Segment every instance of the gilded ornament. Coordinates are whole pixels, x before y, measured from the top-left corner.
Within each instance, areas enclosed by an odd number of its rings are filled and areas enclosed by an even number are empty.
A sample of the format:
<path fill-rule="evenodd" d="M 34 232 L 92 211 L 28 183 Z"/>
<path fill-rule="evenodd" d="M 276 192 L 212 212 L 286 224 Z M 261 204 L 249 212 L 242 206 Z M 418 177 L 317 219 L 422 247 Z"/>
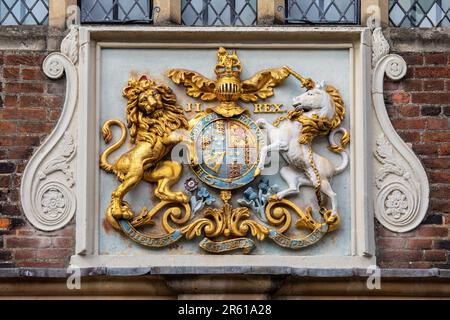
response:
<path fill-rule="evenodd" d="M 188 121 L 170 88 L 165 85 L 156 83 L 146 76 L 130 80 L 123 93 L 128 102 L 126 111 L 127 125 L 116 119 L 107 120 L 101 129 L 106 144 L 112 140 L 111 126 L 116 125 L 122 130 L 120 139 L 100 155 L 100 167 L 107 172 L 115 174 L 121 183 L 112 193 L 110 203 L 106 211 L 106 219 L 114 227 L 120 230 L 132 240 L 145 246 L 156 248 L 169 246 L 183 238 L 188 240 L 202 236 L 199 247 L 211 253 L 225 253 L 240 249 L 245 253 L 250 253 L 256 244 L 250 237 L 260 241 L 270 239 L 280 246 L 292 249 L 301 249 L 315 244 L 326 234 L 339 226 L 340 218 L 337 208 L 336 195 L 331 188 L 330 178 L 346 169 L 349 158 L 345 149 L 349 142 L 348 132 L 340 126 L 346 112 L 340 93 L 333 87 L 303 77 L 288 67 L 262 70 L 249 79 L 241 82 L 242 66 L 235 50 L 230 53 L 220 47 L 215 71 L 218 80 L 210 80 L 194 71 L 179 69 L 169 70 L 168 77 L 176 83 L 184 85 L 189 96 L 206 101 L 219 100 L 219 105 L 207 110 Z M 263 100 L 274 95 L 273 89 L 290 75 L 298 79 L 307 92 L 293 99 L 294 108 L 271 124 L 263 119 L 253 122 L 248 111 L 237 102 L 255 102 L 259 99 Z M 254 182 L 263 169 L 268 151 L 281 151 L 289 165 L 281 169 L 281 175 L 290 188 L 281 191 L 266 178 L 260 179 L 256 187 L 248 186 L 237 203 L 243 207 L 233 207 L 233 191 Z M 161 200 L 152 209 L 142 208 L 139 214 L 135 215 L 123 197 L 142 180 L 157 184 L 153 194 Z M 181 178 L 182 167 L 180 163 L 163 159 L 177 143 L 184 143 L 188 148 L 190 167 L 196 176 L 184 180 L 184 192 L 170 190 Z M 312 205 L 303 210 L 285 197 L 297 193 L 300 185 L 315 187 L 318 211 L 314 214 Z M 313 140 L 322 134 L 329 137 L 331 151 L 342 155 L 343 163 L 335 168 L 329 160 L 313 152 Z M 123 145 L 127 136 L 127 127 L 132 148 L 113 163 L 108 162 L 108 156 Z M 308 233 L 298 238 L 290 236 L 292 229 L 303 230 Z M 207 188 L 212 188 L 220 192 L 220 204 Z M 327 209 L 322 193 L 331 198 L 332 209 Z M 269 129 L 270 145 L 265 140 L 261 128 Z M 302 152 L 293 159 L 285 156 L 287 151 Z M 160 232 L 143 233 L 139 228 L 146 227 Z M 385 205 L 396 204 L 395 199 L 390 196 Z M 276 104 L 273 110 L 280 113 L 282 104 Z M 341 134 L 340 143 L 335 143 L 336 134 Z M 160 229 L 152 229 L 159 223 Z"/>

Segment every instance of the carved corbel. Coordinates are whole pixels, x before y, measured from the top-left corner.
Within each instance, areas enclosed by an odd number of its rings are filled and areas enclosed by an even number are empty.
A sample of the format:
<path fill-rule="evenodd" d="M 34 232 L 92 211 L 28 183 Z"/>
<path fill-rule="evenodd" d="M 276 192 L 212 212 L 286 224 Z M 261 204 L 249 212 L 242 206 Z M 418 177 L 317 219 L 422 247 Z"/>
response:
<path fill-rule="evenodd" d="M 76 182 L 73 175 L 76 153 L 76 129 L 73 124 L 73 118 L 77 103 L 78 81 L 77 67 L 78 59 L 78 27 L 72 26 L 69 33 L 61 43 L 61 52 L 49 54 L 43 63 L 43 71 L 50 79 L 60 79 L 65 72 L 66 78 L 66 94 L 61 116 L 53 131 L 36 151 L 28 163 L 22 178 L 21 189 L 21 199 L 23 210 L 29 222 L 35 227 L 44 231 L 52 231 L 64 227 L 73 217 L 76 207 L 76 200 L 74 188 Z"/>
<path fill-rule="evenodd" d="M 396 232 L 408 232 L 417 227 L 423 220 L 427 212 L 429 200 L 429 185 L 425 171 L 420 161 L 412 150 L 396 132 L 389 118 L 384 101 L 383 87 L 385 75 L 392 80 L 400 80 L 405 76 L 407 69 L 406 61 L 398 54 L 389 54 L 390 49 L 389 44 L 383 34 L 382 30 L 379 26 L 373 30 L 372 43 L 372 75 L 372 103 L 378 125 L 375 129 L 374 140 L 374 155 L 376 159 L 374 163 L 374 173 L 375 182 L 374 199 L 375 215 L 378 221 L 389 230 Z"/>

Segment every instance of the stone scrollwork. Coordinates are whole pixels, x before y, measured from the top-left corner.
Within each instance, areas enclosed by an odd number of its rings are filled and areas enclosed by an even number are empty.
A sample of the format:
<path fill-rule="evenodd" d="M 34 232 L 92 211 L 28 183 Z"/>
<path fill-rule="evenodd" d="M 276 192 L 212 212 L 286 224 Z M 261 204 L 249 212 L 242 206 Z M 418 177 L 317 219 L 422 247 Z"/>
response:
<path fill-rule="evenodd" d="M 381 134 L 376 142 L 377 146 L 375 153 L 376 159 L 382 164 L 376 173 L 375 181 L 378 192 L 375 201 L 377 216 L 378 220 L 392 230 L 398 231 L 401 230 L 408 230 L 409 224 L 416 218 L 415 215 L 419 189 L 419 184 L 409 170 L 402 166 L 399 160 L 394 154 L 391 146 L 384 134 Z"/>
<path fill-rule="evenodd" d="M 71 27 L 70 32 L 62 42 L 60 53 L 51 53 L 43 62 L 44 73 L 51 79 L 57 79 L 66 74 L 66 96 L 60 119 L 52 132 L 43 144 L 34 154 L 28 163 L 22 178 L 21 191 L 21 197 L 24 213 L 31 224 L 42 231 L 52 231 L 64 227 L 72 218 L 75 212 L 76 200 L 74 187 L 76 182 L 73 175 L 76 153 L 76 132 L 72 125 L 78 97 L 78 75 L 76 65 L 78 61 L 78 27 Z"/>
<path fill-rule="evenodd" d="M 429 186 L 426 174 L 422 165 L 417 157 L 411 149 L 396 132 L 389 119 L 384 101 L 383 88 L 385 73 L 391 80 L 401 80 L 405 75 L 408 68 L 403 58 L 395 54 L 389 54 L 389 47 L 379 27 L 373 32 L 373 64 L 374 62 L 372 97 L 373 107 L 378 123 L 374 154 L 377 161 L 374 165 L 375 171 L 375 183 L 376 191 L 374 199 L 375 203 L 375 216 L 383 226 L 394 232 L 407 232 L 414 229 L 420 224 L 427 212 L 429 197 Z"/>
<path fill-rule="evenodd" d="M 372 66 L 375 67 L 377 63 L 381 58 L 389 53 L 390 49 L 389 44 L 385 38 L 382 32 L 382 28 L 378 27 L 373 30 L 372 41 L 373 48 L 372 53 Z"/>

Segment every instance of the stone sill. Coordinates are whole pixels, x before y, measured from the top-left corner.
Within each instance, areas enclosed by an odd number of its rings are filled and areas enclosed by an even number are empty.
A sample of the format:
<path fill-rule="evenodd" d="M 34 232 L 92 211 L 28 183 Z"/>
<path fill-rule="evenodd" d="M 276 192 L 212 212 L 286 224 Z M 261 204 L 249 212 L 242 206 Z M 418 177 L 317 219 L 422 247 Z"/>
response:
<path fill-rule="evenodd" d="M 65 34 L 65 32 L 55 27 L 43 26 L 0 26 L 0 50 L 9 50 L 32 51 L 55 51 L 59 49 L 59 45 Z"/>
<path fill-rule="evenodd" d="M 131 276 L 160 275 L 181 275 L 185 276 L 194 275 L 226 275 L 230 274 L 237 275 L 253 275 L 257 276 L 261 275 L 274 276 L 290 276 L 310 278 L 366 278 L 373 273 L 363 268 L 346 269 L 298 268 L 274 267 L 197 267 L 171 267 L 163 268 L 159 267 L 137 268 L 113 268 L 104 267 L 100 268 L 81 268 L 81 276 L 85 277 L 94 276 L 108 276 L 112 277 Z M 66 268 L 0 268 L 0 278 L 67 278 L 68 274 Z M 407 278 L 450 278 L 450 270 L 444 269 L 432 268 L 430 269 L 381 269 L 381 278 L 390 278 L 394 279 Z"/>

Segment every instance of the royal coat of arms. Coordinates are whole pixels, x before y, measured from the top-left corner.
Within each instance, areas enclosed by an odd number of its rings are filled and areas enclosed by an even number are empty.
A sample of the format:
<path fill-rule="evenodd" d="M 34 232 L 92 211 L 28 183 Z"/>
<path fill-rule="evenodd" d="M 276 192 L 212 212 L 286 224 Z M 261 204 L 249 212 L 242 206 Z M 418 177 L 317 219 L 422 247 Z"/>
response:
<path fill-rule="evenodd" d="M 316 243 L 340 225 L 340 213 L 336 195 L 331 184 L 331 178 L 348 168 L 349 158 L 346 148 L 349 142 L 349 132 L 340 126 L 346 114 L 344 104 L 337 89 L 330 85 L 305 78 L 287 66 L 263 70 L 246 80 L 241 80 L 242 66 L 236 50 L 231 53 L 220 47 L 217 54 L 218 61 L 214 69 L 217 79 L 213 81 L 192 70 L 174 69 L 168 71 L 167 76 L 174 84 L 184 86 L 188 96 L 205 101 L 217 101 L 214 107 L 208 108 L 189 119 L 177 102 L 177 98 L 169 86 L 155 81 L 148 76 L 130 79 L 122 94 L 127 99 L 126 122 L 116 119 L 107 120 L 102 127 L 102 134 L 106 144 L 112 140 L 112 125 L 121 129 L 121 137 L 100 155 L 100 167 L 107 172 L 115 174 L 120 183 L 112 193 L 105 220 L 113 227 L 141 245 L 156 248 L 169 246 L 183 239 L 203 238 L 198 245 L 210 253 L 224 253 L 239 249 L 248 254 L 256 245 L 255 241 L 273 240 L 279 246 L 292 249 L 305 248 Z M 254 119 L 246 107 L 247 103 L 261 101 L 273 96 L 276 87 L 281 85 L 290 76 L 295 77 L 306 91 L 298 95 L 293 94 L 293 102 L 288 111 L 271 123 L 264 118 Z M 143 181 L 153 184 L 153 193 L 161 201 L 152 208 L 142 208 L 140 212 L 134 213 L 125 199 L 127 193 Z M 270 176 L 265 175 L 264 168 L 270 154 L 280 153 L 287 164 L 277 173 L 285 183 L 284 189 L 272 183 Z M 337 165 L 314 151 L 313 144 L 317 136 L 328 136 L 329 150 L 341 156 L 341 163 Z M 302 197 L 300 187 L 314 187 L 317 204 L 302 208 L 291 201 L 289 197 Z M 184 146 L 186 165 L 170 156 L 174 146 Z M 133 147 L 110 163 L 111 155 L 124 144 L 128 137 Z M 184 181 L 184 190 L 173 190 L 185 169 L 192 170 L 192 177 Z M 212 195 L 213 191 L 219 194 L 220 201 Z M 313 212 L 313 207 L 318 208 L 318 212 Z"/>

